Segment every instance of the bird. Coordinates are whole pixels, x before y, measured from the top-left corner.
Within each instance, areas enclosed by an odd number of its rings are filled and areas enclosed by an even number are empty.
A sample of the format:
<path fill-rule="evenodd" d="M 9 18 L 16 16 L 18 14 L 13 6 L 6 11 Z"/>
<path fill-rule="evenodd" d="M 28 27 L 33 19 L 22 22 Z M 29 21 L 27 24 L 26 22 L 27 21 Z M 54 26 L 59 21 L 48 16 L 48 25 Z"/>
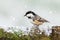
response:
<path fill-rule="evenodd" d="M 27 11 L 29 12 L 25 12 L 27 13 L 23 16 L 25 16 L 29 19 L 32 19 L 34 25 L 38 25 L 38 26 L 43 24 L 45 22 L 50 22 L 45 19 L 41 17 L 32 11 Z"/>

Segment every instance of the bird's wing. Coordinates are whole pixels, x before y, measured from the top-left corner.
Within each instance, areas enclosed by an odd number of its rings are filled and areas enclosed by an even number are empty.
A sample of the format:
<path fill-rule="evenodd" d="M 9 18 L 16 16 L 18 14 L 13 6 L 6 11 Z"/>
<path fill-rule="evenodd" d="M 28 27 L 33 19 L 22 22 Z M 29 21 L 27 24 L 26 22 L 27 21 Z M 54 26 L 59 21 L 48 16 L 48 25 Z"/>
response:
<path fill-rule="evenodd" d="M 44 22 L 50 22 L 48 21 L 43 18 L 42 18 L 40 19 L 39 20 L 39 21 Z"/>

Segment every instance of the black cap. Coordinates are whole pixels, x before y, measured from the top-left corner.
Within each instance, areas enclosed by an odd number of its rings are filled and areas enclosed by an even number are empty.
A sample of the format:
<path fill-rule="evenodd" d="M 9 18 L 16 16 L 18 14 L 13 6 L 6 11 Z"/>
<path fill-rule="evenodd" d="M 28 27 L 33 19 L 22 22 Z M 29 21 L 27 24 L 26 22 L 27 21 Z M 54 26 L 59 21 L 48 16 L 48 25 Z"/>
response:
<path fill-rule="evenodd" d="M 35 16 L 36 15 L 33 11 L 29 11 L 25 13 L 27 14 L 23 15 L 25 16 L 31 13 Z"/>

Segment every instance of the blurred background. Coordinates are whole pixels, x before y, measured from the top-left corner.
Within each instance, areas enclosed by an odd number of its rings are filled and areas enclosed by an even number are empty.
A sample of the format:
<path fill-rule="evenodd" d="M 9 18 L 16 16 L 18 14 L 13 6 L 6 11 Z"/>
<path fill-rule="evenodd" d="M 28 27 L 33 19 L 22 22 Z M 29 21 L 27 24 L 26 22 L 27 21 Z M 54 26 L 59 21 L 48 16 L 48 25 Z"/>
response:
<path fill-rule="evenodd" d="M 0 0 L 0 26 L 6 30 L 9 28 L 7 27 L 14 27 L 18 29 L 19 28 L 23 30 L 26 30 L 27 27 L 29 27 L 29 29 L 32 25 L 28 19 L 24 17 L 24 14 L 28 11 L 33 11 L 38 15 L 46 19 L 50 22 L 48 25 L 51 25 L 49 24 L 54 25 L 60 25 L 60 17 L 59 19 L 60 15 L 60 0 Z M 45 26 L 44 24 L 43 26 Z M 45 29 L 45 28 L 44 27 L 44 29 Z"/>

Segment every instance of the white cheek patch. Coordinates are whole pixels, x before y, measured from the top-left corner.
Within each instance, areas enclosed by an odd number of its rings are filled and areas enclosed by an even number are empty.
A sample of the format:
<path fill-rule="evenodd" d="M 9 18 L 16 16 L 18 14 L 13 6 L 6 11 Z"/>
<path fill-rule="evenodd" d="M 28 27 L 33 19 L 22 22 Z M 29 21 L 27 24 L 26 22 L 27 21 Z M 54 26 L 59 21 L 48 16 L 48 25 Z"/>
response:
<path fill-rule="evenodd" d="M 34 17 L 34 15 L 30 14 L 28 14 L 27 17 Z"/>

